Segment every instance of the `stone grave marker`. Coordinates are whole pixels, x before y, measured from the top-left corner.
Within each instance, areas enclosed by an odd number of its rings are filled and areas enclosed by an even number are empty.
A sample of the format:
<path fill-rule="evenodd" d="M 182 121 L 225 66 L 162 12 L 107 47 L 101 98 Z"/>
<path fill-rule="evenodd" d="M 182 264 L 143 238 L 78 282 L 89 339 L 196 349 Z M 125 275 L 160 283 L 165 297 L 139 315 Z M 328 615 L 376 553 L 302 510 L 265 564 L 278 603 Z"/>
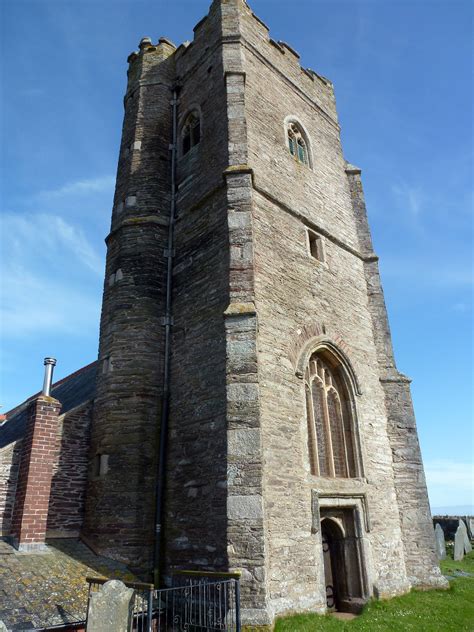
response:
<path fill-rule="evenodd" d="M 473 537 L 474 539 L 474 517 L 467 517 L 467 522 L 471 533 L 471 537 Z"/>
<path fill-rule="evenodd" d="M 472 551 L 472 546 L 469 539 L 468 532 L 465 522 L 461 519 L 459 521 L 459 527 L 457 528 L 461 528 L 463 534 L 464 540 L 464 553 L 466 554 Z"/>
<path fill-rule="evenodd" d="M 461 561 L 464 556 L 464 548 L 465 544 L 463 528 L 459 525 L 455 533 L 454 544 L 454 561 Z"/>
<path fill-rule="evenodd" d="M 435 529 L 436 548 L 439 561 L 446 558 L 446 552 L 445 539 L 443 530 L 437 522 Z"/>
<path fill-rule="evenodd" d="M 121 581 L 115 580 L 110 580 L 103 585 L 99 591 L 91 594 L 88 612 L 87 628 L 87 632 L 131 632 L 132 616 L 134 600 L 134 590 L 126 587 Z"/>

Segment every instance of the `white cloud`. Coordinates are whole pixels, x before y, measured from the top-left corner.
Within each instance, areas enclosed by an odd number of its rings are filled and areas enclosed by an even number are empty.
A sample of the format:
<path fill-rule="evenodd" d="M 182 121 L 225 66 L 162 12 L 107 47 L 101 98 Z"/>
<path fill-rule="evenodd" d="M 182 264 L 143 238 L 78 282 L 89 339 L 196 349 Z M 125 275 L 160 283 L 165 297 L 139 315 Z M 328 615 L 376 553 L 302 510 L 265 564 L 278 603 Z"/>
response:
<path fill-rule="evenodd" d="M 14 266 L 20 264 L 37 270 L 38 266 L 43 268 L 46 260 L 62 261 L 62 266 L 69 264 L 61 258 L 72 255 L 84 266 L 100 277 L 103 273 L 103 258 L 94 249 L 81 228 L 65 221 L 60 216 L 44 214 L 32 215 L 21 215 L 5 214 L 3 221 L 3 233 L 5 237 L 4 254 L 5 264 Z"/>
<path fill-rule="evenodd" d="M 37 335 L 46 331 L 76 335 L 83 335 L 96 330 L 100 311 L 100 295 L 94 296 L 69 286 L 63 282 L 56 282 L 54 278 L 42 277 L 20 267 L 16 268 L 9 266 L 2 276 L 2 291 L 4 295 L 0 312 L 1 331 L 4 337 L 21 337 L 33 334 Z"/>
<path fill-rule="evenodd" d="M 56 189 L 38 192 L 38 198 L 44 200 L 63 198 L 69 196 L 95 194 L 93 193 L 113 192 L 115 184 L 115 177 L 111 175 L 103 176 L 102 177 L 80 180 L 66 184 Z"/>
<path fill-rule="evenodd" d="M 55 215 L 40 214 L 36 215 L 21 215 L 5 214 L 2 224 L 2 270 L 0 286 L 2 296 L 0 316 L 0 326 L 3 338 L 33 335 L 48 332 L 66 332 L 73 335 L 81 335 L 96 330 L 100 311 L 101 282 L 104 266 L 103 256 L 94 248 L 82 229 Z"/>
<path fill-rule="evenodd" d="M 442 460 L 425 461 L 425 471 L 431 505 L 436 506 L 463 505 L 474 504 L 474 464 L 440 459 Z"/>
<path fill-rule="evenodd" d="M 392 190 L 399 199 L 399 201 L 410 213 L 413 217 L 418 218 L 422 212 L 425 200 L 424 196 L 420 188 L 411 186 L 403 181 L 402 183 L 393 186 Z"/>

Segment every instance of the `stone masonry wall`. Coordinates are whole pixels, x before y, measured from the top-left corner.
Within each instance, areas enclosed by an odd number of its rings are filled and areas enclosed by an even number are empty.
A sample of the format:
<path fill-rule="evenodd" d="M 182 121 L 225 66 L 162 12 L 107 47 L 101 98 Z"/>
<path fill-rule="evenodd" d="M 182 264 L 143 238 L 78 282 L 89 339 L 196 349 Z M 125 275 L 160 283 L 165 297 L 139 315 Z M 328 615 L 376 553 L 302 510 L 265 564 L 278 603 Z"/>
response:
<path fill-rule="evenodd" d="M 208 17 L 197 26 L 193 44 L 176 52 L 177 75 L 182 86 L 179 99 L 180 123 L 193 106 L 201 113 L 202 142 L 183 157 L 178 150 L 178 220 L 176 226 L 176 259 L 174 271 L 174 324 L 172 370 L 173 396 L 171 406 L 167 506 L 167 555 L 170 569 L 182 567 L 206 570 L 243 569 L 242 600 L 244 619 L 265 622 L 265 597 L 262 500 L 262 469 L 258 426 L 256 342 L 256 321 L 253 303 L 253 276 L 251 230 L 251 178 L 246 168 L 246 129 L 243 94 L 245 79 L 243 73 L 240 47 L 233 40 L 239 28 L 235 2 L 214 2 Z"/>
<path fill-rule="evenodd" d="M 226 164 L 226 127 L 222 75 L 222 63 L 219 51 L 219 15 L 212 14 L 196 28 L 194 42 L 176 50 L 176 75 L 179 88 L 177 162 L 177 219 L 175 229 L 173 285 L 173 323 L 171 369 L 171 393 L 165 506 L 166 575 L 178 569 L 211 570 L 227 570 L 226 521 L 226 487 L 225 343 L 222 314 L 228 303 L 226 279 L 228 274 L 225 215 L 225 197 L 222 174 Z M 201 123 L 201 140 L 184 156 L 182 149 L 182 127 L 191 110 L 199 115 Z"/>
<path fill-rule="evenodd" d="M 13 510 L 20 459 L 22 441 L 18 441 L 6 446 L 0 450 L 0 534 L 4 536 L 10 534 L 11 522 L 11 518 Z"/>
<path fill-rule="evenodd" d="M 59 419 L 57 460 L 53 467 L 53 473 L 47 523 L 47 537 L 78 536 L 82 526 L 84 514 L 84 507 L 89 458 L 90 436 L 91 402 L 63 414 Z"/>
<path fill-rule="evenodd" d="M 366 562 L 371 591 L 386 595 L 404 591 L 408 587 L 394 480 L 383 389 L 381 385 L 368 304 L 364 269 L 365 245 L 360 242 L 351 200 L 340 143 L 331 85 L 315 77 L 311 80 L 299 66 L 298 58 L 286 48 L 283 52 L 271 43 L 262 26 L 247 12 L 244 27 L 246 66 L 246 108 L 249 138 L 249 165 L 254 170 L 255 204 L 254 208 L 256 296 L 259 331 L 260 386 L 264 452 L 267 553 L 270 603 L 274 613 L 295 609 L 325 608 L 325 596 L 319 536 L 311 533 L 311 491 L 349 495 L 366 494 L 371 517 L 371 531 L 365 534 L 371 553 Z M 351 361 L 362 389 L 356 402 L 364 477 L 356 480 L 329 481 L 310 475 L 304 389 L 289 356 L 290 344 L 301 335 L 300 347 L 307 343 L 304 333 L 307 329 L 321 332 L 320 340 L 327 339 L 342 347 Z M 284 123 L 288 116 L 295 117 L 306 130 L 311 148 L 312 170 L 296 162 L 287 150 Z M 309 255 L 306 232 L 308 226 L 323 236 L 325 249 L 325 263 L 318 262 Z"/>
<path fill-rule="evenodd" d="M 145 574 L 151 573 L 154 536 L 154 507 L 157 446 L 160 424 L 163 365 L 163 347 L 167 258 L 166 254 L 170 197 L 171 98 L 174 79 L 174 46 L 164 41 L 155 46 L 143 41 L 139 53 L 130 57 L 129 79 L 125 101 L 125 112 L 111 230 L 107 240 L 108 248 L 100 333 L 99 357 L 100 365 L 91 434 L 91 456 L 84 526 L 82 537 L 97 551 L 126 563 Z M 98 476 L 94 472 L 94 463 L 101 455 L 107 456 L 108 466 Z"/>

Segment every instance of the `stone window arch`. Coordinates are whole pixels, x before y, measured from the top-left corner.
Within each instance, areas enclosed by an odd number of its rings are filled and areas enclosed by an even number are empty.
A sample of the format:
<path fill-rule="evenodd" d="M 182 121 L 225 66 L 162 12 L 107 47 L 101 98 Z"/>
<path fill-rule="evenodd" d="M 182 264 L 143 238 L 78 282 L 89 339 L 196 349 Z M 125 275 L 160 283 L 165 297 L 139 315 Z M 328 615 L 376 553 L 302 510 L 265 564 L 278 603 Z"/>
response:
<path fill-rule="evenodd" d="M 194 147 L 199 144 L 201 137 L 201 118 L 197 108 L 188 113 L 184 120 L 181 130 L 181 155 L 184 156 Z"/>
<path fill-rule="evenodd" d="M 311 473 L 317 476 L 337 478 L 352 478 L 360 476 L 360 467 L 357 452 L 354 405 L 342 364 L 334 356 L 317 350 L 310 357 L 307 363 L 304 376 L 306 399 Z"/>
<path fill-rule="evenodd" d="M 286 141 L 288 149 L 290 153 L 296 161 L 309 167 L 312 167 L 308 136 L 303 127 L 299 122 L 292 118 L 285 120 Z"/>

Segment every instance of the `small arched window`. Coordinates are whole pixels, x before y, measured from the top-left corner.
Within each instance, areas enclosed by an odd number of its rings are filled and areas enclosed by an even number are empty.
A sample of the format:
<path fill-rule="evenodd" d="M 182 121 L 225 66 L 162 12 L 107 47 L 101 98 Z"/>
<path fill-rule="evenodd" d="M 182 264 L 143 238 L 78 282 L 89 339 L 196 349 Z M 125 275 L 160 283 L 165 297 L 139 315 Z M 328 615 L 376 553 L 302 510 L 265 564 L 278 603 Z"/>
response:
<path fill-rule="evenodd" d="M 327 359 L 323 355 L 316 353 L 311 356 L 305 372 L 305 381 L 311 470 L 314 475 L 325 477 L 336 477 L 349 478 L 358 476 L 356 463 L 352 403 L 347 389 L 342 378 L 342 367 L 332 358 Z"/>
<path fill-rule="evenodd" d="M 294 122 L 290 122 L 287 127 L 287 135 L 288 147 L 291 155 L 299 162 L 308 166 L 310 166 L 309 158 L 308 145 L 302 130 L 298 124 Z"/>
<path fill-rule="evenodd" d="M 182 155 L 186 154 L 195 146 L 200 142 L 201 134 L 200 116 L 195 110 L 187 116 L 183 125 L 181 134 L 182 140 Z"/>

